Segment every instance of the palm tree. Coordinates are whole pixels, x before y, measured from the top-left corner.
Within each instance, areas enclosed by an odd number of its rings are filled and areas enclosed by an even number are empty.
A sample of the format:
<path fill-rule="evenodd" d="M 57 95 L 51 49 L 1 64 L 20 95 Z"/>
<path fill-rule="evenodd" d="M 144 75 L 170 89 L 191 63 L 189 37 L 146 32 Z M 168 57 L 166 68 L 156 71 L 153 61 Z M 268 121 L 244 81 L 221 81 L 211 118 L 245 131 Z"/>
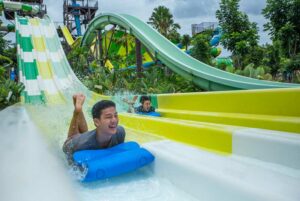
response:
<path fill-rule="evenodd" d="M 147 23 L 153 26 L 159 32 L 164 36 L 169 39 L 170 39 L 171 35 L 179 29 L 180 29 L 180 25 L 178 23 L 174 23 L 173 16 L 170 12 L 169 9 L 163 6 L 159 6 L 156 8 L 154 8 L 154 10 L 152 13 L 152 14 Z"/>
<path fill-rule="evenodd" d="M 184 35 L 183 36 L 181 42 L 182 45 L 185 46 L 186 51 L 187 50 L 189 45 L 191 41 L 191 37 L 187 34 L 186 34 Z"/>

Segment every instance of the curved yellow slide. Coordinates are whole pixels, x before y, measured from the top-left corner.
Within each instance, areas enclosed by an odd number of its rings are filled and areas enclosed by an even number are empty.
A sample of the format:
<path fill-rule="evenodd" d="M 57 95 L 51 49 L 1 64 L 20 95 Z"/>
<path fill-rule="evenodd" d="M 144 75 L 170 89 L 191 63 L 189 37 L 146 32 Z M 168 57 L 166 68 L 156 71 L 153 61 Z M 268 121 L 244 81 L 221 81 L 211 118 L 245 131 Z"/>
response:
<path fill-rule="evenodd" d="M 60 28 L 69 46 L 72 46 L 74 44 L 74 40 L 70 32 L 67 27 L 63 25 L 64 26 L 60 26 Z"/>

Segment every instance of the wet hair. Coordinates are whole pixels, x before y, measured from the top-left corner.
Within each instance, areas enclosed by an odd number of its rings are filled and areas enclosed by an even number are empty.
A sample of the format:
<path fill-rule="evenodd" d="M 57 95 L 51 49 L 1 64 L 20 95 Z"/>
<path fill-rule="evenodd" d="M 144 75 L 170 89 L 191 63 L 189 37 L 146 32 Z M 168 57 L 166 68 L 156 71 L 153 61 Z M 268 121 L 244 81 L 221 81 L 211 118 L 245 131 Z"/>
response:
<path fill-rule="evenodd" d="M 141 96 L 140 101 L 141 105 L 142 104 L 146 101 L 150 101 L 151 103 L 151 97 L 149 96 Z"/>
<path fill-rule="evenodd" d="M 93 106 L 92 111 L 92 117 L 95 118 L 100 118 L 102 110 L 106 109 L 107 108 L 112 107 L 116 108 L 116 106 L 114 102 L 109 100 L 102 100 L 98 102 Z"/>

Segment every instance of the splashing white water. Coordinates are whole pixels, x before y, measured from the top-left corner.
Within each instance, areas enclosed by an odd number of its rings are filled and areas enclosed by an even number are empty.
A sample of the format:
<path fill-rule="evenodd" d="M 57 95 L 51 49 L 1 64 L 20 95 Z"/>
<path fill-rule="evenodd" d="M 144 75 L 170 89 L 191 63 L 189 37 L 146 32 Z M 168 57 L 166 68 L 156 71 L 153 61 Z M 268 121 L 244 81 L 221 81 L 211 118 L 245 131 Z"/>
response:
<path fill-rule="evenodd" d="M 1 164 L 0 168 L 1 186 L 0 190 L 1 200 L 18 201 L 20 200 L 25 201 L 39 200 L 50 201 L 66 201 L 68 200 L 73 201 L 77 199 L 66 175 L 66 172 L 56 158 L 50 153 L 47 145 L 37 129 L 32 123 L 24 107 L 13 106 L 6 109 L 0 113 L 0 126 L 1 130 L 0 134 L 1 138 L 0 145 L 0 152 Z"/>

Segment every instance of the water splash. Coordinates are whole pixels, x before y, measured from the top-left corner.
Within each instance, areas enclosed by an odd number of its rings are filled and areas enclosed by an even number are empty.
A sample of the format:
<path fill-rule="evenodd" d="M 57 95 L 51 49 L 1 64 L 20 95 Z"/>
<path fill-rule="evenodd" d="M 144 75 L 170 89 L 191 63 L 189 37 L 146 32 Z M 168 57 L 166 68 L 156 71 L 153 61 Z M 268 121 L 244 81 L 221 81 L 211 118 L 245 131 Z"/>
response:
<path fill-rule="evenodd" d="M 132 107 L 136 107 L 139 105 L 137 105 L 138 103 L 137 102 L 131 105 L 130 105 L 125 101 L 133 101 L 134 97 L 138 95 L 128 91 L 123 91 L 125 92 L 119 92 L 113 95 L 112 100 L 116 103 L 117 107 L 117 111 L 120 112 L 132 112 Z"/>
<path fill-rule="evenodd" d="M 0 192 L 2 200 L 18 201 L 21 200 L 25 201 L 40 200 L 51 201 L 55 200 L 60 201 L 73 201 L 77 199 L 63 168 L 57 159 L 51 152 L 52 149 L 46 144 L 42 136 L 32 122 L 25 108 L 16 106 L 12 106 L 0 112 L 0 127 L 1 129 L 0 134 L 1 138 L 0 145 L 0 153 L 1 163 L 0 170 L 1 184 Z"/>
<path fill-rule="evenodd" d="M 87 200 L 92 201 L 102 201 L 107 200 L 114 201 L 122 199 L 126 201 L 133 200 L 163 200 L 170 201 L 189 200 L 193 201 L 194 199 L 179 189 L 167 180 L 156 176 L 151 168 L 144 168 L 134 172 L 113 178 L 91 183 L 82 183 L 77 181 L 80 180 L 84 177 L 86 172 L 79 170 L 78 167 L 69 167 L 64 154 L 62 151 L 62 146 L 67 136 L 68 129 L 71 118 L 73 112 L 72 93 L 64 94 L 66 98 L 66 103 L 61 105 L 25 105 L 22 107 L 29 115 L 27 118 L 28 121 L 33 122 L 37 125 L 39 130 L 43 131 L 41 136 L 46 139 L 47 144 L 53 154 L 57 156 L 62 166 L 61 171 L 55 175 L 49 175 L 55 178 L 63 173 L 65 178 L 68 174 L 73 181 L 73 185 L 78 189 L 71 192 L 78 192 L 78 198 L 83 201 Z M 146 133 L 139 132 L 127 129 L 127 140 L 133 140 L 141 143 L 150 139 L 152 137 Z M 113 99 L 116 103 L 118 107 L 117 109 L 122 112 L 126 109 L 122 100 L 123 97 L 131 98 L 135 95 L 128 92 L 118 94 Z M 90 129 L 94 128 L 93 122 L 90 113 L 90 109 L 87 103 L 85 104 L 83 109 Z M 35 143 L 31 145 L 36 149 L 39 150 L 41 146 L 36 146 Z M 31 163 L 34 164 L 39 162 L 32 158 Z M 34 167 L 32 171 L 38 171 Z M 62 182 L 59 178 L 56 182 Z M 60 199 L 51 199 L 55 201 Z"/>
<path fill-rule="evenodd" d="M 179 189 L 166 179 L 155 176 L 151 167 L 146 167 L 134 172 L 113 178 L 91 183 L 84 183 L 78 186 L 79 192 L 79 196 L 82 201 L 120 201 L 118 200 L 127 201 L 162 201 L 181 201 L 183 200 L 194 201 L 198 200 Z"/>

